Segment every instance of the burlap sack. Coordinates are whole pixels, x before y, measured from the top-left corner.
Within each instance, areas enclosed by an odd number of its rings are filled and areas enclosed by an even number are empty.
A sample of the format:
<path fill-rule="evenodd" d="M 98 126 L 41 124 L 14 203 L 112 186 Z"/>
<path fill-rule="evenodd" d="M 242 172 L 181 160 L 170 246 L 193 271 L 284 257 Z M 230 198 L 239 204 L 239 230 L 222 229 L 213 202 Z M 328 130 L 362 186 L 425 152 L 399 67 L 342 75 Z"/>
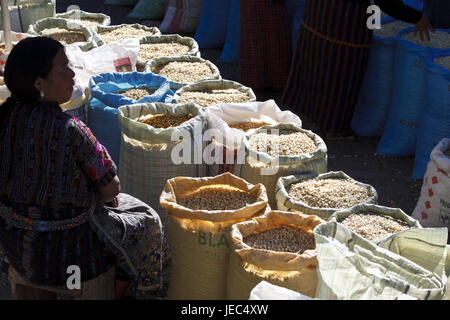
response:
<path fill-rule="evenodd" d="M 227 299 L 234 300 L 240 300 L 249 299 L 251 290 L 262 280 L 309 296 L 314 298 L 317 284 L 317 277 L 316 270 L 317 262 L 315 250 L 306 250 L 302 253 L 278 252 L 252 248 L 243 241 L 246 236 L 283 226 L 288 226 L 298 228 L 312 235 L 314 228 L 325 221 L 316 216 L 280 211 L 271 211 L 264 215 L 245 222 L 237 223 L 232 226 L 231 237 L 233 251 L 231 255 L 227 279 Z"/>
<path fill-rule="evenodd" d="M 188 177 L 176 177 L 168 180 L 160 198 L 160 203 L 169 217 L 169 241 L 172 253 L 172 259 L 170 283 L 168 293 L 169 299 L 194 300 L 204 300 L 211 299 L 222 300 L 226 298 L 227 271 L 231 249 L 229 239 L 229 233 L 232 225 L 249 219 L 268 210 L 266 190 L 262 184 L 253 185 L 229 173 L 225 173 L 215 177 L 192 178 Z M 237 210 L 212 211 L 200 210 L 192 210 L 178 204 L 176 199 L 194 191 L 201 187 L 215 184 L 223 184 L 234 187 L 247 192 L 256 197 L 257 201 Z"/>

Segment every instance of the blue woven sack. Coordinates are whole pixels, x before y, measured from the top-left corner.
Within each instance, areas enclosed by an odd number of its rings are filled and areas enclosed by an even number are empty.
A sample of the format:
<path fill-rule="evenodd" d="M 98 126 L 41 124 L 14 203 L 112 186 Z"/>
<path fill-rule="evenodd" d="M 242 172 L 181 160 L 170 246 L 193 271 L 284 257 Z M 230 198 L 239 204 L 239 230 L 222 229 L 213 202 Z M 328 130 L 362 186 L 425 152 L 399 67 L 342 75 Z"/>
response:
<path fill-rule="evenodd" d="M 170 89 L 170 84 L 166 78 L 151 73 L 130 72 L 126 73 L 105 73 L 92 77 L 89 82 L 90 97 L 88 107 L 88 112 L 89 126 L 93 134 L 107 149 L 114 162 L 118 167 L 119 163 L 121 134 L 118 122 L 118 107 L 125 105 L 140 103 L 162 102 L 167 103 L 172 103 L 174 93 Z M 114 93 L 123 90 L 132 88 L 148 88 L 156 90 L 152 95 L 146 96 L 136 100 Z"/>
<path fill-rule="evenodd" d="M 202 3 L 200 19 L 194 38 L 197 42 L 200 48 L 222 48 L 224 45 L 227 33 L 228 17 L 230 5 L 230 0 L 203 0 Z"/>
<path fill-rule="evenodd" d="M 403 0 L 403 3 L 417 10 L 422 11 L 423 5 L 423 0 Z"/>
<path fill-rule="evenodd" d="M 303 8 L 305 4 L 306 0 L 296 0 L 295 3 L 296 5 L 294 9 L 294 14 L 292 17 L 292 21 L 290 31 L 291 29 L 291 36 L 292 48 L 295 48 L 295 46 L 298 34 L 300 27 L 303 14 Z M 289 6 L 287 9 L 288 13 L 288 17 L 290 13 L 290 9 Z"/>
<path fill-rule="evenodd" d="M 382 135 L 387 118 L 392 99 L 392 90 L 394 74 L 394 63 L 396 42 L 396 38 L 383 38 L 374 34 L 372 39 L 368 64 L 359 94 L 358 99 L 353 116 L 351 127 L 356 134 L 363 136 L 375 137 Z M 395 20 L 390 17 L 383 17 L 382 24 Z"/>
<path fill-rule="evenodd" d="M 450 56 L 450 50 L 445 53 L 433 54 L 428 57 L 425 62 L 425 81 L 426 79 L 425 107 L 422 113 L 418 133 L 415 160 L 412 178 L 417 179 L 422 179 L 426 171 L 427 165 L 430 160 L 430 155 L 434 147 L 444 138 L 450 138 L 450 71 L 432 62 L 437 58 L 445 56 Z"/>
<path fill-rule="evenodd" d="M 220 58 L 220 62 L 225 63 L 232 63 L 237 64 L 239 59 L 239 35 L 240 31 L 239 8 L 239 0 L 231 0 L 230 6 L 227 26 L 227 30 L 225 42 Z"/>
<path fill-rule="evenodd" d="M 418 46 L 404 39 L 402 35 L 413 31 L 415 27 L 409 27 L 398 33 L 396 44 L 393 91 L 391 107 L 388 114 L 388 118 L 381 138 L 376 151 L 378 155 L 399 156 L 413 156 L 416 150 L 417 136 L 420 121 L 420 117 L 425 101 L 425 73 L 424 64 L 426 57 L 433 53 L 443 52 L 445 50 L 434 48 Z M 449 32 L 449 30 L 437 29 L 437 31 Z"/>

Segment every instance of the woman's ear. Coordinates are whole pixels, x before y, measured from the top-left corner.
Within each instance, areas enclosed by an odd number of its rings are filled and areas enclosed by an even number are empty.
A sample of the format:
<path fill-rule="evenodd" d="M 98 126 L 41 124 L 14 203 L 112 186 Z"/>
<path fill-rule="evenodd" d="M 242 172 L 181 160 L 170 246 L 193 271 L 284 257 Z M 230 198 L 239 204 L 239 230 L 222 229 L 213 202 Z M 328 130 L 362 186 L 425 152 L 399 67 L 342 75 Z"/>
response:
<path fill-rule="evenodd" d="M 35 80 L 34 85 L 34 87 L 40 92 L 42 92 L 44 88 L 44 82 L 45 80 L 43 78 L 39 77 Z"/>

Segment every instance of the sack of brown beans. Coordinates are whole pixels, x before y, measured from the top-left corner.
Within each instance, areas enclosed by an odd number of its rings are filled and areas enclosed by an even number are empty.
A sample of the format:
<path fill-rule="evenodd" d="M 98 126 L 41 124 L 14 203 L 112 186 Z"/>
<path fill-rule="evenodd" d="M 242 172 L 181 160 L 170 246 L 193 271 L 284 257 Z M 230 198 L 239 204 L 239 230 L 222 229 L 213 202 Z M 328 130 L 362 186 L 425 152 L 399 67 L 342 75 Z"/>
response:
<path fill-rule="evenodd" d="M 218 80 L 202 80 L 182 87 L 175 92 L 174 100 L 178 103 L 195 103 L 203 107 L 209 107 L 221 103 L 239 103 L 256 101 L 256 96 L 251 88 L 243 86 L 237 82 L 223 79 Z"/>
<path fill-rule="evenodd" d="M 194 38 L 183 36 L 176 34 L 167 34 L 163 35 L 147 36 L 140 40 L 140 47 L 136 66 L 138 71 L 142 72 L 145 68 L 145 64 L 152 59 L 162 57 L 171 57 L 183 55 L 187 55 L 200 57 L 201 55 L 198 44 Z"/>
<path fill-rule="evenodd" d="M 300 293 L 314 298 L 317 284 L 316 268 L 317 264 L 313 230 L 317 225 L 326 222 L 319 217 L 297 213 L 278 211 L 271 211 L 262 216 L 256 217 L 251 220 L 239 223 L 233 225 L 231 233 L 232 250 L 227 279 L 227 300 L 244 300 L 249 299 L 251 290 L 262 280 Z"/>
<path fill-rule="evenodd" d="M 207 80 L 218 80 L 222 78 L 219 69 L 213 63 L 208 60 L 203 59 L 199 57 L 188 55 L 181 55 L 174 57 L 161 57 L 155 58 L 147 62 L 145 66 L 145 72 L 149 72 L 160 75 L 168 79 L 172 90 L 175 91 L 182 87 L 198 81 Z"/>
<path fill-rule="evenodd" d="M 75 22 L 80 23 L 92 31 L 95 31 L 97 25 L 109 26 L 111 23 L 111 17 L 105 14 L 101 13 L 94 13 L 88 12 L 81 10 L 72 10 L 65 12 L 56 14 L 54 18 L 62 18 L 71 21 Z"/>
<path fill-rule="evenodd" d="M 221 300 L 226 299 L 227 272 L 231 247 L 229 238 L 231 226 L 236 223 L 248 220 L 258 215 L 262 215 L 268 210 L 266 190 L 262 184 L 253 185 L 229 173 L 225 173 L 219 176 L 198 178 L 186 177 L 176 177 L 168 180 L 160 198 L 160 204 L 166 211 L 169 218 L 169 242 L 171 250 L 171 271 L 168 298 L 172 300 Z"/>
<path fill-rule="evenodd" d="M 30 25 L 27 33 L 37 36 L 44 36 L 52 38 L 59 41 L 64 45 L 71 45 L 75 43 L 82 51 L 87 51 L 98 46 L 99 45 L 90 29 L 79 23 L 60 18 L 46 18 L 36 22 L 34 25 Z"/>
<path fill-rule="evenodd" d="M 96 27 L 94 34 L 93 32 L 94 37 L 99 44 L 102 45 L 106 43 L 113 42 L 118 40 L 127 39 L 133 38 L 142 39 L 149 36 L 154 36 L 161 35 L 161 31 L 156 27 L 148 27 L 138 23 L 133 24 L 125 24 L 104 26 L 100 25 Z"/>
<path fill-rule="evenodd" d="M 315 174 L 300 174 L 280 177 L 276 186 L 276 198 L 277 210 L 290 211 L 297 211 L 308 214 L 316 215 L 327 220 L 337 211 L 354 207 L 361 204 L 377 204 L 378 198 L 377 191 L 370 185 L 355 180 L 341 171 L 332 171 L 327 173 Z"/>
<path fill-rule="evenodd" d="M 293 124 L 288 124 L 280 123 L 280 124 L 269 126 L 262 126 L 253 132 L 249 132 L 243 141 L 243 145 L 245 161 L 237 175 L 252 183 L 262 183 L 266 186 L 270 207 L 276 208 L 276 201 L 275 194 L 277 181 L 281 177 L 293 174 L 319 174 L 327 171 L 327 146 L 320 136 L 308 130 L 300 128 Z"/>
<path fill-rule="evenodd" d="M 407 234 L 407 232 L 400 233 L 398 241 L 393 242 L 388 245 L 389 248 L 384 248 L 358 235 L 334 219 L 318 226 L 313 230 L 316 246 L 318 265 L 316 269 L 318 278 L 316 294 L 315 298 L 329 300 L 442 300 L 445 294 L 447 278 L 445 272 L 445 268 L 447 232 L 444 228 L 438 229 L 425 229 L 415 228 L 410 231 L 425 232 L 420 240 L 411 240 L 406 236 L 400 239 L 400 235 Z M 411 260 L 414 255 L 417 260 Z"/>
<path fill-rule="evenodd" d="M 206 124 L 202 109 L 193 104 L 177 105 L 172 105 L 161 103 L 147 103 L 145 104 L 126 105 L 118 108 L 118 117 L 121 134 L 119 173 L 122 191 L 134 196 L 150 205 L 160 215 L 163 225 L 167 228 L 167 216 L 165 212 L 160 206 L 159 199 L 167 180 L 177 176 L 197 177 L 206 175 L 206 166 L 200 161 L 203 148 L 203 143 L 201 139 L 194 139 L 196 131 L 201 136 L 206 128 Z M 183 149 L 185 160 L 181 163 L 174 157 L 179 156 L 176 149 L 186 143 L 188 148 Z"/>
<path fill-rule="evenodd" d="M 230 103 L 223 103 L 206 108 L 206 116 L 208 125 L 208 129 L 211 133 L 209 144 L 210 150 L 217 150 L 217 154 L 211 152 L 211 159 L 208 160 L 208 171 L 209 175 L 216 175 L 227 171 L 238 175 L 240 171 L 240 167 L 243 163 L 238 161 L 238 152 L 245 135 L 265 125 L 274 125 L 280 123 L 291 123 L 301 128 L 302 122 L 298 116 L 289 111 L 282 111 L 277 105 L 274 100 L 269 100 L 264 102 Z"/>

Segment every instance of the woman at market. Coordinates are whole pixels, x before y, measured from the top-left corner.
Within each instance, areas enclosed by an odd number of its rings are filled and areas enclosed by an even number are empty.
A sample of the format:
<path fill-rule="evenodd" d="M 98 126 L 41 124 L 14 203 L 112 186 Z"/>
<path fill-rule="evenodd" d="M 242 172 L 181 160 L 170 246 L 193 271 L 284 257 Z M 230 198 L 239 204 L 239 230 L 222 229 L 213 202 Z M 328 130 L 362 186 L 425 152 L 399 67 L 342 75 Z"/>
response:
<path fill-rule="evenodd" d="M 4 250 L 9 264 L 22 276 L 32 284 L 66 288 L 67 268 L 71 265 L 79 266 L 81 273 L 81 282 L 89 281 L 106 272 L 110 264 L 115 264 L 121 275 L 117 284 L 123 285 L 130 281 L 131 297 L 140 298 L 160 297 L 164 295 L 162 282 L 163 236 L 162 224 L 156 212 L 144 203 L 126 194 L 121 193 L 117 170 L 107 151 L 92 134 L 88 127 L 79 120 L 64 113 L 59 105 L 71 99 L 74 82 L 74 73 L 71 69 L 62 44 L 55 40 L 44 37 L 35 37 L 22 40 L 12 49 L 5 66 L 4 79 L 11 95 L 0 107 L 0 245 Z"/>
<path fill-rule="evenodd" d="M 328 138 L 333 136 L 344 137 L 353 141 L 356 137 L 350 129 L 352 117 L 368 61 L 368 57 L 372 35 L 372 31 L 367 26 L 369 0 L 307 0 L 304 6 L 303 15 L 291 64 L 288 79 L 282 97 L 282 102 L 289 106 L 295 111 L 315 123 L 323 136 Z M 422 16 L 421 12 L 403 4 L 402 0 L 374 0 L 375 4 L 379 6 L 381 10 L 393 17 L 403 21 L 415 24 L 421 20 Z"/>

